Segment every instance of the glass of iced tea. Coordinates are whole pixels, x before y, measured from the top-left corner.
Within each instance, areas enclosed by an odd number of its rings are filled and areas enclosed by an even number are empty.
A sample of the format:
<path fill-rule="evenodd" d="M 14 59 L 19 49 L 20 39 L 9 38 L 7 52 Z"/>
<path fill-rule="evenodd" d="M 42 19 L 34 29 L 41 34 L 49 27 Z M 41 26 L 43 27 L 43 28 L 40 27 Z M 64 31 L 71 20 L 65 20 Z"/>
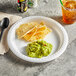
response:
<path fill-rule="evenodd" d="M 76 0 L 60 0 L 60 1 L 62 8 L 63 21 L 68 24 L 72 24 L 72 23 L 76 22 Z"/>

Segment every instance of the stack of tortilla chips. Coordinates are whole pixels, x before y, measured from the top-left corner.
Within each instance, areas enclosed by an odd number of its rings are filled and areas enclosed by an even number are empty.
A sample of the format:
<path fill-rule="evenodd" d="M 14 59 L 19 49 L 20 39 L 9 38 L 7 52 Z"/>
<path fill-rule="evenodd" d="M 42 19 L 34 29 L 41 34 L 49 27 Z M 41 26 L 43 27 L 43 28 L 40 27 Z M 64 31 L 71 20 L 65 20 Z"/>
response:
<path fill-rule="evenodd" d="M 47 26 L 46 28 L 46 24 L 45 26 L 43 22 L 39 23 L 35 22 L 28 22 L 30 23 L 23 24 L 19 26 L 16 30 L 16 32 L 18 39 L 22 39 L 28 41 L 33 41 L 43 39 L 50 31 L 51 33 L 51 28 L 50 30 Z"/>

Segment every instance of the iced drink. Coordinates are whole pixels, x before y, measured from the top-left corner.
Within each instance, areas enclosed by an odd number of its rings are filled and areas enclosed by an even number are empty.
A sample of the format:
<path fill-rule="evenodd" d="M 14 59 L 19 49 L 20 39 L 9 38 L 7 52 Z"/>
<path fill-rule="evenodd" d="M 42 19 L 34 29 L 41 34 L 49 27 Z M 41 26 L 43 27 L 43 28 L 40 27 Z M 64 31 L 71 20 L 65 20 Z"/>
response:
<path fill-rule="evenodd" d="M 65 23 L 70 24 L 74 23 L 76 20 L 76 1 L 72 0 L 64 0 L 66 1 L 63 0 L 62 3 L 62 8 L 63 20 Z"/>

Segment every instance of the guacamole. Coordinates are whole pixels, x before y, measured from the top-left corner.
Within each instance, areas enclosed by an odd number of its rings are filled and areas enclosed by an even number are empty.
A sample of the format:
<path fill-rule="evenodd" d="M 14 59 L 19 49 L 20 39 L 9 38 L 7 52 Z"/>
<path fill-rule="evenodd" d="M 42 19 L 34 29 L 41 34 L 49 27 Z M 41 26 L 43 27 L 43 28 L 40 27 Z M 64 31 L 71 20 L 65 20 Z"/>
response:
<path fill-rule="evenodd" d="M 36 58 L 40 58 L 44 56 L 48 56 L 51 52 L 53 47 L 52 44 L 45 42 L 47 41 L 42 40 L 40 41 L 36 41 L 28 44 L 26 48 L 27 55 L 30 57 Z"/>

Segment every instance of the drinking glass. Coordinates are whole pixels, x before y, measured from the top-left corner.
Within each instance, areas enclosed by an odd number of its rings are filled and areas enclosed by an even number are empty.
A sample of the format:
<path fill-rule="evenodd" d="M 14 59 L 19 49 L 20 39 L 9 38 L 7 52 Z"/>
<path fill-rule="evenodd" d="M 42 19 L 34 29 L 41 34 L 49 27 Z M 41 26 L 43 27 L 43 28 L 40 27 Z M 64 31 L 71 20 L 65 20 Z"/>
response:
<path fill-rule="evenodd" d="M 61 5 L 62 9 L 63 21 L 68 24 L 72 24 L 72 23 L 76 22 L 76 0 L 60 0 Z"/>

